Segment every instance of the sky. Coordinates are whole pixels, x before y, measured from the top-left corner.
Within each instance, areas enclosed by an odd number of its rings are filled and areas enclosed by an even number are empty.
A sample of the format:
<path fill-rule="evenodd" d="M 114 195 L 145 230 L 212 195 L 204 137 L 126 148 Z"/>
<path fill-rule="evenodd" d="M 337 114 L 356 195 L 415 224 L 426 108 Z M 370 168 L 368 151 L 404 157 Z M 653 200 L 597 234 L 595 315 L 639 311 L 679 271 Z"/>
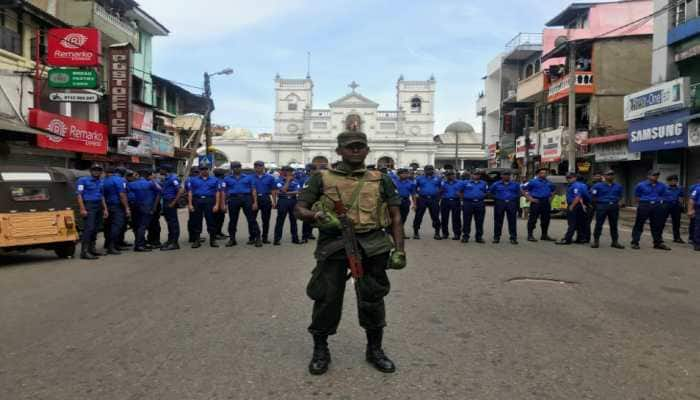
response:
<path fill-rule="evenodd" d="M 212 73 L 231 66 L 235 74 L 213 77 L 212 88 L 216 109 L 212 118 L 215 123 L 250 129 L 253 133 L 272 132 L 275 108 L 274 77 L 278 72 L 282 78 L 304 78 L 307 70 L 307 52 L 311 52 L 311 76 L 314 82 L 314 108 L 321 109 L 351 91 L 347 85 L 354 80 L 360 84 L 358 92 L 380 104 L 380 109 L 395 110 L 395 84 L 401 74 L 408 80 L 426 80 L 433 74 L 437 82 L 435 105 L 436 115 L 435 134 L 441 133 L 449 123 L 459 120 L 471 123 L 479 133 L 481 124 L 475 113 L 476 96 L 483 88 L 482 77 L 490 60 L 503 51 L 506 43 L 520 32 L 541 32 L 545 23 L 570 4 L 571 0 L 402 0 L 254 0 L 139 0 L 141 7 L 171 30 L 170 36 L 154 38 L 154 73 L 172 80 L 201 87 L 204 71 Z"/>

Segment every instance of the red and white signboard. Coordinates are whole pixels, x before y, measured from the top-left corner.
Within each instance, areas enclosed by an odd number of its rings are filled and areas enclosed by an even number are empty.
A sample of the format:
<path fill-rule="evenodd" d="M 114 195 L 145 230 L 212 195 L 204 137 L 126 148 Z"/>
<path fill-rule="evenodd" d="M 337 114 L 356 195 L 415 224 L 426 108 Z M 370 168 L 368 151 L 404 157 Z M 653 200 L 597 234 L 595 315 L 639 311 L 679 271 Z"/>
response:
<path fill-rule="evenodd" d="M 557 162 L 561 161 L 562 151 L 562 129 L 557 129 L 555 130 L 541 133 L 540 138 L 540 153 L 542 162 Z"/>
<path fill-rule="evenodd" d="M 108 141 L 107 128 L 104 124 L 72 118 L 35 109 L 30 109 L 29 114 L 29 125 L 40 130 L 48 131 L 51 135 L 45 136 L 43 135 L 37 136 L 37 143 L 38 147 L 50 149 L 71 151 L 84 153 L 99 154 L 106 154 Z"/>
<path fill-rule="evenodd" d="M 132 128 L 142 131 L 147 132 L 153 131 L 153 109 L 147 108 L 136 104 L 132 104 Z"/>
<path fill-rule="evenodd" d="M 109 47 L 109 95 L 110 99 L 109 110 L 110 134 L 116 136 L 129 136 L 131 133 L 131 69 L 132 47 L 128 44 L 124 45 L 117 45 Z"/>
<path fill-rule="evenodd" d="M 100 31 L 94 28 L 71 28 L 69 29 L 59 28 L 48 30 L 48 52 L 47 61 L 49 65 L 54 66 L 94 67 L 100 65 L 101 40 Z"/>

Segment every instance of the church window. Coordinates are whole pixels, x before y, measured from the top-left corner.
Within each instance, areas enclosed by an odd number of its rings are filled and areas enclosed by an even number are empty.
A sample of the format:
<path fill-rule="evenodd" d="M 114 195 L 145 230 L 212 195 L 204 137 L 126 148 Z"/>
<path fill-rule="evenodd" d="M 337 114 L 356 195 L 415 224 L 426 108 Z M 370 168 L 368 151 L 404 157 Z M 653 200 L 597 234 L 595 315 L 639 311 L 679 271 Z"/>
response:
<path fill-rule="evenodd" d="M 396 125 L 393 123 L 380 123 L 380 129 L 383 130 L 394 130 L 396 129 Z"/>
<path fill-rule="evenodd" d="M 298 107 L 296 103 L 288 103 L 288 111 L 297 111 Z"/>
<path fill-rule="evenodd" d="M 327 129 L 327 123 L 325 122 L 313 122 L 312 127 L 315 129 Z"/>
<path fill-rule="evenodd" d="M 417 97 L 414 97 L 411 101 L 411 112 L 421 112 L 422 104 L 421 99 Z"/>

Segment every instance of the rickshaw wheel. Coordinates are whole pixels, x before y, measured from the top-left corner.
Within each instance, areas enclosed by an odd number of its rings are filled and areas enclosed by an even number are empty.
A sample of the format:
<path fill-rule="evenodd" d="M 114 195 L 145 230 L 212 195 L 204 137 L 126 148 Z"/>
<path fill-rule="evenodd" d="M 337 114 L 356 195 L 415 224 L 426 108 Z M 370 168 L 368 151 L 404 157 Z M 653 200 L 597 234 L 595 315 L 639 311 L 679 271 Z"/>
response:
<path fill-rule="evenodd" d="M 74 256 L 76 249 L 76 244 L 73 242 L 67 242 L 61 244 L 54 248 L 56 255 L 60 258 L 66 259 Z"/>

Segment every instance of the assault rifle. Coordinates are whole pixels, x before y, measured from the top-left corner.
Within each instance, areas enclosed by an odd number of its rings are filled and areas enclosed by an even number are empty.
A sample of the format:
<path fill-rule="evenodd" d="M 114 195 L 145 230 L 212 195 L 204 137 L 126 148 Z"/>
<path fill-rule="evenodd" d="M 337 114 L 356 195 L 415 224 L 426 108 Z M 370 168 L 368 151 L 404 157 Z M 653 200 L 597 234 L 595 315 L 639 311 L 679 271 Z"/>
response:
<path fill-rule="evenodd" d="M 345 248 L 346 256 L 351 273 L 351 275 L 356 281 L 364 276 L 364 272 L 361 260 L 361 255 L 352 222 L 347 215 L 347 210 L 342 200 L 339 190 L 336 188 L 338 196 L 338 200 L 333 200 L 334 205 L 334 209 L 339 221 Z"/>

